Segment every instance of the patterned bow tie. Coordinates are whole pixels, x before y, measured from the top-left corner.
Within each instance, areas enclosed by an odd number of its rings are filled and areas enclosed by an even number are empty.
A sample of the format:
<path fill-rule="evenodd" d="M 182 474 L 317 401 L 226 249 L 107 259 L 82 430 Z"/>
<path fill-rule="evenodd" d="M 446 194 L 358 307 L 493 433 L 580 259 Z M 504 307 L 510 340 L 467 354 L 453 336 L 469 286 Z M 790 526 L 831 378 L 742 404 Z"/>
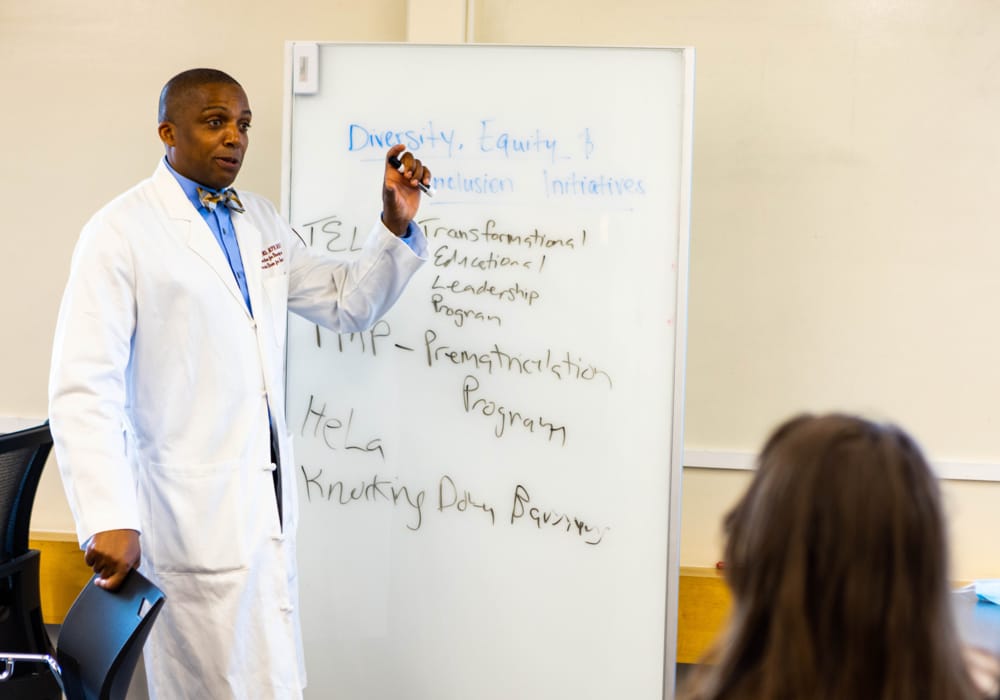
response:
<path fill-rule="evenodd" d="M 210 212 L 214 210 L 218 204 L 222 204 L 235 212 L 243 213 L 245 211 L 239 198 L 235 190 L 230 188 L 218 193 L 209 191 L 198 186 L 197 193 L 201 204 L 207 208 Z"/>

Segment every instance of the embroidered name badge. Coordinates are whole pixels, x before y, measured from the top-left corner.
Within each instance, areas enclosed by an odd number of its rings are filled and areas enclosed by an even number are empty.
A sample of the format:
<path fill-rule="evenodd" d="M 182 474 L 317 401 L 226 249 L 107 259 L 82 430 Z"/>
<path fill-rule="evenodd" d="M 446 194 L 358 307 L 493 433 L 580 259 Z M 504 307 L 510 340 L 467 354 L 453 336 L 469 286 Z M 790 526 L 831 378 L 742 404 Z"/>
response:
<path fill-rule="evenodd" d="M 278 242 L 262 250 L 262 270 L 266 270 L 283 262 L 284 260 L 282 244 Z"/>

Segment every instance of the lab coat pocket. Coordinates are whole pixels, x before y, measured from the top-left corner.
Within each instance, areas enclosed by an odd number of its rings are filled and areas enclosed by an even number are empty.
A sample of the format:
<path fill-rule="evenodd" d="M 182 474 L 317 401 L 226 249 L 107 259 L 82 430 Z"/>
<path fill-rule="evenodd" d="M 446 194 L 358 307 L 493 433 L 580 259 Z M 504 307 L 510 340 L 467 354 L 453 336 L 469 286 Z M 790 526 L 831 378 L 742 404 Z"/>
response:
<path fill-rule="evenodd" d="M 201 465 L 150 465 L 149 504 L 152 533 L 147 544 L 151 549 L 150 562 L 159 573 L 216 573 L 246 568 L 248 564 L 247 547 L 248 525 L 245 521 L 244 488 L 238 461 Z"/>

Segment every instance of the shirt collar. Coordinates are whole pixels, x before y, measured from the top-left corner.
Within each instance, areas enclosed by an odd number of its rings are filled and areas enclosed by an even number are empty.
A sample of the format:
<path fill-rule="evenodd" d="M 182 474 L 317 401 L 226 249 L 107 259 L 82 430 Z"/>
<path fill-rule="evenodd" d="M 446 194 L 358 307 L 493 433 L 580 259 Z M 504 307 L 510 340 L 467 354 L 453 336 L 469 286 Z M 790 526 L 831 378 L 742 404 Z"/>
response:
<path fill-rule="evenodd" d="M 200 184 L 178 173 L 170 164 L 165 155 L 163 161 L 169 171 L 177 181 L 187 197 L 196 209 L 200 210 L 204 209 L 199 197 L 197 190 L 200 187 L 205 190 L 215 193 L 221 192 L 219 190 Z"/>

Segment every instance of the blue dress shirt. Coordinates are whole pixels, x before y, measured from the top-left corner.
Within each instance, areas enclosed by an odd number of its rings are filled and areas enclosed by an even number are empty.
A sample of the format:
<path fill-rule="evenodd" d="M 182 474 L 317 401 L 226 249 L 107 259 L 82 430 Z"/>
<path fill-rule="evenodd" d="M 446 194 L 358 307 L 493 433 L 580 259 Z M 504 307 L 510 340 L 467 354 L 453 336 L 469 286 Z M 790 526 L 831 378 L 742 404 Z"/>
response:
<path fill-rule="evenodd" d="M 231 210 L 225 206 L 217 206 L 212 212 L 201 204 L 197 191 L 198 186 L 215 193 L 219 191 L 201 185 L 178 173 L 171 166 L 166 158 L 163 159 L 168 169 L 175 177 L 186 195 L 206 223 L 224 252 L 251 316 L 253 315 L 248 289 L 245 270 L 231 217 Z"/>

